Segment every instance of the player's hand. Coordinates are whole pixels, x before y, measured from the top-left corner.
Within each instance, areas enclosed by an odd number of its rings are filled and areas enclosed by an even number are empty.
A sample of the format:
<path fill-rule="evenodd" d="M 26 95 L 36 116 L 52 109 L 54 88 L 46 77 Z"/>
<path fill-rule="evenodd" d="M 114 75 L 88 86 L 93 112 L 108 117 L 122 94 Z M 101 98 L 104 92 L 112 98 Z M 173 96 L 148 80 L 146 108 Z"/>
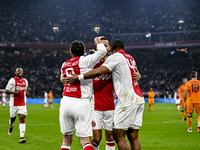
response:
<path fill-rule="evenodd" d="M 27 90 L 26 92 L 26 96 L 29 96 L 29 92 Z"/>
<path fill-rule="evenodd" d="M 79 75 L 73 74 L 72 73 L 72 77 L 67 78 L 67 83 L 72 85 L 79 81 L 78 76 Z"/>
<path fill-rule="evenodd" d="M 141 76 L 138 70 L 136 68 L 136 72 L 134 74 L 134 81 L 138 81 L 141 77 Z"/>
<path fill-rule="evenodd" d="M 16 91 L 16 94 L 20 94 L 21 92 L 21 90 Z"/>
<path fill-rule="evenodd" d="M 102 43 L 100 39 L 104 36 L 99 36 L 101 37 L 96 37 L 94 40 L 94 44 L 97 45 L 101 43 Z"/>
<path fill-rule="evenodd" d="M 60 80 L 63 84 L 67 84 L 67 78 L 65 78 L 65 72 L 64 75 L 63 73 L 60 79 Z"/>

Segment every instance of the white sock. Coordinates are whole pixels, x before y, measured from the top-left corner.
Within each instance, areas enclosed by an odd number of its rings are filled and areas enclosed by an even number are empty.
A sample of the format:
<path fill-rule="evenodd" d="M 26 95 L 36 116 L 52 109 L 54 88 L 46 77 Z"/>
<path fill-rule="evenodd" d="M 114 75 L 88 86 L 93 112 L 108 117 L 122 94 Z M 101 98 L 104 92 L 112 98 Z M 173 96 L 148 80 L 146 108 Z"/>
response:
<path fill-rule="evenodd" d="M 62 149 L 70 150 L 71 147 L 70 146 L 62 145 L 61 148 Z"/>
<path fill-rule="evenodd" d="M 106 141 L 106 150 L 115 150 L 115 141 Z"/>
<path fill-rule="evenodd" d="M 3 107 L 5 107 L 5 103 L 3 103 Z"/>
<path fill-rule="evenodd" d="M 24 138 L 25 130 L 25 122 L 20 122 L 19 128 L 20 130 L 20 138 Z"/>

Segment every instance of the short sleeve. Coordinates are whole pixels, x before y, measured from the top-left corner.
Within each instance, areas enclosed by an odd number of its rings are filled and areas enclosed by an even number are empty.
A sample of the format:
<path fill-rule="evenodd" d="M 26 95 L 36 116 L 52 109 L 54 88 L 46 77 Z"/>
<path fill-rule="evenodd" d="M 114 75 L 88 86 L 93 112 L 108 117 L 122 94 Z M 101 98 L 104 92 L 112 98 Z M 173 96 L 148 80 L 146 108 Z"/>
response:
<path fill-rule="evenodd" d="M 13 88 L 15 84 L 15 82 L 14 78 L 11 78 L 8 83 L 6 87 L 6 90 L 12 91 Z"/>
<path fill-rule="evenodd" d="M 25 90 L 27 91 L 28 89 L 28 82 L 25 78 L 26 86 Z"/>
<path fill-rule="evenodd" d="M 119 64 L 119 60 L 116 59 L 116 55 L 112 55 L 108 57 L 102 65 L 103 66 L 107 67 L 111 72 L 115 67 L 115 66 Z"/>

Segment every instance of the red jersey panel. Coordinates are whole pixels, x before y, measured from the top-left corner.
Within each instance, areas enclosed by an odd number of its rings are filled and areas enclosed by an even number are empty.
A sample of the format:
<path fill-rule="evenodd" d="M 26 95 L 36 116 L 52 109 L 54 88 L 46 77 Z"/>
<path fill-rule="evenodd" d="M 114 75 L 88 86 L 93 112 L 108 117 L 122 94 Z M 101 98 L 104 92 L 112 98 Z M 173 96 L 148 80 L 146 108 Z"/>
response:
<path fill-rule="evenodd" d="M 136 65 L 134 58 L 129 54 L 125 53 L 125 51 L 123 50 L 118 50 L 117 53 L 121 53 L 125 58 L 128 64 L 129 69 L 130 69 L 132 79 L 132 83 L 135 93 L 139 96 L 143 97 L 141 90 L 137 81 L 136 83 L 134 80 L 134 74 L 136 71 L 137 66 Z"/>
<path fill-rule="evenodd" d="M 14 94 L 14 106 L 25 106 L 25 99 L 24 95 L 25 97 L 26 82 L 24 78 L 20 79 L 19 77 L 14 77 L 15 83 L 15 91 L 17 91 L 21 90 L 21 93 L 19 94 Z"/>
<path fill-rule="evenodd" d="M 114 100 L 113 89 L 112 77 L 111 72 L 109 72 L 101 76 L 94 78 L 93 81 L 94 99 L 94 110 L 103 111 L 114 110 L 115 108 Z M 103 63 L 103 61 L 101 61 L 95 65 L 94 69 L 100 67 Z"/>
<path fill-rule="evenodd" d="M 75 74 L 80 75 L 79 61 L 80 57 L 80 56 L 76 56 L 78 57 L 73 57 L 69 60 L 67 60 L 62 68 L 63 72 L 63 75 L 64 73 L 66 77 L 71 77 L 71 74 Z M 80 83 L 80 81 L 79 81 L 74 85 L 66 84 L 64 85 L 63 96 L 75 97 L 80 98 L 82 97 Z"/>

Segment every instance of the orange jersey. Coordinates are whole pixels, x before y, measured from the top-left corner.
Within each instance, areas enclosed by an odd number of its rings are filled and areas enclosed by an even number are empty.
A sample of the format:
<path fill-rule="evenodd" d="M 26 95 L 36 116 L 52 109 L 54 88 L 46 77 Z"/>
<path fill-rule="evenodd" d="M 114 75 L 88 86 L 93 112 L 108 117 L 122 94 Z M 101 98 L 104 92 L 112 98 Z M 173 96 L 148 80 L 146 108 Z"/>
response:
<path fill-rule="evenodd" d="M 155 95 L 153 91 L 149 91 L 148 94 L 148 99 L 150 100 L 154 100 Z"/>
<path fill-rule="evenodd" d="M 51 101 L 53 97 L 52 93 L 51 92 L 50 94 L 49 92 L 48 97 Z"/>
<path fill-rule="evenodd" d="M 200 103 L 200 81 L 198 80 L 191 80 L 187 82 L 186 85 L 186 90 L 188 90 L 188 101 L 191 103 Z"/>
<path fill-rule="evenodd" d="M 184 100 L 185 87 L 186 86 L 182 84 L 179 88 L 178 91 L 180 92 L 181 100 Z"/>

